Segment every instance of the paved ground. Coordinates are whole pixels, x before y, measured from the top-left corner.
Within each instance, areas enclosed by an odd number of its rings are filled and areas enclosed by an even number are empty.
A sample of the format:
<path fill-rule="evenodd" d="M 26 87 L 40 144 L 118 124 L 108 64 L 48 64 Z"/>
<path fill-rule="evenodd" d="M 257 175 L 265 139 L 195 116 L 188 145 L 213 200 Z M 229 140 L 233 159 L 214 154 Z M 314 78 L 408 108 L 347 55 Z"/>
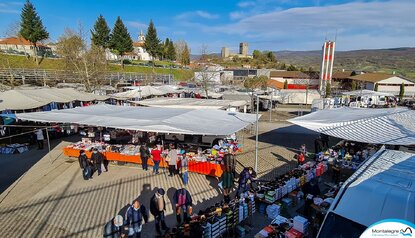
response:
<path fill-rule="evenodd" d="M 137 197 L 148 207 L 148 201 L 157 187 L 163 187 L 167 192 L 168 199 L 167 222 L 171 227 L 175 223 L 170 201 L 176 188 L 180 188 L 182 184 L 178 177 L 173 178 L 167 177 L 165 173 L 154 177 L 148 172 L 144 172 L 135 167 L 111 166 L 109 172 L 96 177 L 91 181 L 83 181 L 78 163 L 73 160 L 62 155 L 62 150 L 69 142 L 63 141 L 54 148 L 52 152 L 41 159 L 0 195 L 0 229 L 3 237 L 102 237 L 102 229 L 105 223 L 118 213 L 124 210 L 129 203 Z M 260 126 L 259 161 L 258 166 L 259 176 L 266 179 L 272 178 L 290 169 L 295 165 L 292 148 L 297 149 L 302 143 L 306 142 L 311 146 L 316 134 L 298 127 L 287 124 L 262 122 Z M 218 188 L 216 179 L 197 174 L 190 174 L 190 184 L 187 188 L 193 196 L 195 203 L 194 211 L 210 206 L 222 199 L 222 195 Z M 239 170 L 243 166 L 254 166 L 255 155 L 254 151 L 255 145 L 253 135 L 245 131 L 239 137 L 244 146 L 244 152 L 238 156 Z M 144 226 L 144 231 L 147 237 L 154 237 L 154 225 L 152 217 L 149 224 Z M 268 222 L 263 216 L 254 220 L 254 225 L 259 229 Z M 39 152 L 32 150 L 26 154 L 25 159 Z"/>

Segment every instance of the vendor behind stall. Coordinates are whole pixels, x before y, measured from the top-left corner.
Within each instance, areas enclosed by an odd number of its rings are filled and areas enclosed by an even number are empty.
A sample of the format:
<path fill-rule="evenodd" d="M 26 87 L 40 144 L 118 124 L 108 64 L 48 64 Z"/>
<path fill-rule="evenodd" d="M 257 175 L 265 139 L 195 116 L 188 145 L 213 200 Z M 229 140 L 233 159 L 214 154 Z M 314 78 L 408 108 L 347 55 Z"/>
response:
<path fill-rule="evenodd" d="M 310 215 L 311 205 L 313 203 L 313 199 L 315 196 L 319 196 L 321 193 L 317 180 L 317 179 L 314 178 L 309 181 L 311 182 L 306 183 L 303 188 L 303 192 L 306 196 L 304 211 L 304 215 L 307 217 Z"/>

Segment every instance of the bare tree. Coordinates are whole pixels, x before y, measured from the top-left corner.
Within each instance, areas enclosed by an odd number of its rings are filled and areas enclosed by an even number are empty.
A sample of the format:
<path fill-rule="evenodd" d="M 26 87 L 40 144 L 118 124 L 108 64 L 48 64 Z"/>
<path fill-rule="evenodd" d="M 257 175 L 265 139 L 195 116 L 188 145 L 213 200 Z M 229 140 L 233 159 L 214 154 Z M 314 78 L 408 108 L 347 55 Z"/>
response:
<path fill-rule="evenodd" d="M 4 32 L 4 35 L 8 37 L 16 37 L 22 46 L 24 46 L 23 43 L 23 38 L 20 34 L 20 28 L 21 30 L 20 22 L 16 21 L 14 21 L 9 24 Z M 25 55 L 27 58 L 29 55 L 27 52 L 25 47 L 22 47 Z"/>
<path fill-rule="evenodd" d="M 209 52 L 208 51 L 208 45 L 207 45 L 203 43 L 201 46 L 200 51 L 200 60 L 203 61 L 207 61 Z"/>
<path fill-rule="evenodd" d="M 105 69 L 106 65 L 105 50 L 101 47 L 93 45 L 89 46 L 87 45 L 85 35 L 81 24 L 78 31 L 76 32 L 70 29 L 66 29 L 63 35 L 59 39 L 57 46 L 57 52 L 63 59 L 67 70 L 74 73 L 86 87 L 87 91 L 92 91 L 96 87 L 102 85 L 102 73 Z"/>

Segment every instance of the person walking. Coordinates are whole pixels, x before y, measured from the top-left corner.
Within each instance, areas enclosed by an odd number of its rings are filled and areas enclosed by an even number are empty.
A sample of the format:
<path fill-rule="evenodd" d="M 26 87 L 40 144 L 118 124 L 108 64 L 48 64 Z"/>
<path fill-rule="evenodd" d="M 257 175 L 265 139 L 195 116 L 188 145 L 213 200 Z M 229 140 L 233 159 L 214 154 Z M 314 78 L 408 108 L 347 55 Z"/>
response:
<path fill-rule="evenodd" d="M 142 163 L 142 168 L 144 171 L 148 171 L 148 159 L 150 156 L 150 152 L 146 144 L 144 143 L 143 143 L 140 148 L 140 155 Z"/>
<path fill-rule="evenodd" d="M 162 231 L 160 230 L 168 231 L 169 228 L 167 226 L 165 220 L 165 215 L 164 213 L 166 209 L 166 205 L 164 197 L 165 191 L 161 188 L 160 187 L 152 197 L 150 201 L 150 213 L 154 216 L 155 222 L 156 231 L 158 235 L 162 235 Z"/>
<path fill-rule="evenodd" d="M 133 238 L 140 238 L 141 236 L 142 227 L 143 219 L 146 224 L 148 222 L 148 218 L 146 209 L 143 204 L 142 206 L 140 203 L 137 198 L 132 203 L 132 205 L 127 209 L 125 217 L 126 223 L 126 224 L 129 228 L 129 232 L 128 237 Z"/>
<path fill-rule="evenodd" d="M 97 150 L 99 149 L 95 148 L 94 147 L 93 152 L 91 158 L 91 159 L 93 162 L 94 167 L 95 171 L 98 171 L 98 177 L 102 172 L 103 155 Z"/>
<path fill-rule="evenodd" d="M 187 222 L 189 218 L 189 217 L 192 213 L 192 198 L 190 194 L 185 188 L 181 188 L 181 189 L 176 190 L 175 194 L 174 192 L 173 200 L 175 204 L 176 210 L 176 220 L 179 226 L 183 222 Z M 183 214 L 183 220 L 181 219 Z"/>
<path fill-rule="evenodd" d="M 92 172 L 90 164 L 84 150 L 81 150 L 79 155 L 78 160 L 80 167 L 82 170 L 83 176 L 85 180 L 89 180 L 92 179 Z"/>
<path fill-rule="evenodd" d="M 181 167 L 181 173 L 184 186 L 187 186 L 189 181 L 188 164 L 188 157 L 186 155 L 185 150 L 182 150 L 181 153 L 181 163 L 180 161 Z"/>
<path fill-rule="evenodd" d="M 177 153 L 177 149 L 175 149 L 173 144 L 170 144 L 170 149 L 167 155 L 166 161 L 168 161 L 169 165 L 169 176 L 173 177 L 176 172 L 178 156 Z"/>
<path fill-rule="evenodd" d="M 151 156 L 154 164 L 153 169 L 153 173 L 158 174 L 159 174 L 159 167 L 161 160 L 161 156 L 162 152 L 156 144 L 151 151 Z"/>
<path fill-rule="evenodd" d="M 39 129 L 37 129 L 35 128 L 36 131 L 35 132 L 37 142 L 38 146 L 38 150 L 42 150 L 44 146 L 44 139 L 43 130 Z"/>

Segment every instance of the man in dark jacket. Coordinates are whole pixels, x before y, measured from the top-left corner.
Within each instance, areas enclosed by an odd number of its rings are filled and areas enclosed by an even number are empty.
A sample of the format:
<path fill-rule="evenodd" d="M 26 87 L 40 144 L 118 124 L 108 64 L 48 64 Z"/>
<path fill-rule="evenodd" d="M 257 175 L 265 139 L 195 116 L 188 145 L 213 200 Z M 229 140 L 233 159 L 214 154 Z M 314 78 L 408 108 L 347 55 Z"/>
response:
<path fill-rule="evenodd" d="M 161 188 L 157 190 L 157 191 L 153 196 L 150 201 L 150 211 L 153 216 L 154 216 L 155 220 L 156 231 L 158 235 L 162 235 L 161 229 L 165 230 L 166 232 L 169 228 L 166 225 L 165 220 L 165 216 L 164 212 L 166 209 L 166 205 L 164 197 L 165 191 Z M 161 223 L 161 227 L 160 229 L 160 225 Z"/>
<path fill-rule="evenodd" d="M 183 222 L 187 222 L 187 221 L 192 213 L 192 198 L 190 194 L 185 188 L 177 189 L 173 197 L 173 201 L 175 202 L 176 212 L 176 219 L 178 224 L 182 223 L 181 217 L 181 213 L 183 213 Z"/>
<path fill-rule="evenodd" d="M 142 227 L 143 219 L 146 224 L 148 222 L 148 218 L 146 208 L 142 205 L 140 205 L 140 203 L 137 199 L 133 201 L 133 205 L 128 208 L 125 216 L 126 224 L 129 228 L 129 237 L 133 237 L 140 238 L 141 236 Z"/>
<path fill-rule="evenodd" d="M 91 159 L 93 162 L 95 170 L 98 171 L 98 176 L 102 173 L 101 169 L 101 165 L 103 162 L 103 157 L 101 153 L 100 152 L 99 153 L 97 148 L 94 148 L 93 151 L 91 158 Z"/>
<path fill-rule="evenodd" d="M 149 149 L 146 144 L 142 144 L 142 146 L 140 148 L 140 155 L 142 163 L 142 166 L 143 170 L 148 171 L 148 158 L 150 157 L 150 153 Z"/>
<path fill-rule="evenodd" d="M 78 160 L 80 167 L 82 170 L 83 175 L 85 180 L 92 179 L 92 173 L 91 169 L 90 164 L 84 150 L 81 150 L 79 155 Z"/>

